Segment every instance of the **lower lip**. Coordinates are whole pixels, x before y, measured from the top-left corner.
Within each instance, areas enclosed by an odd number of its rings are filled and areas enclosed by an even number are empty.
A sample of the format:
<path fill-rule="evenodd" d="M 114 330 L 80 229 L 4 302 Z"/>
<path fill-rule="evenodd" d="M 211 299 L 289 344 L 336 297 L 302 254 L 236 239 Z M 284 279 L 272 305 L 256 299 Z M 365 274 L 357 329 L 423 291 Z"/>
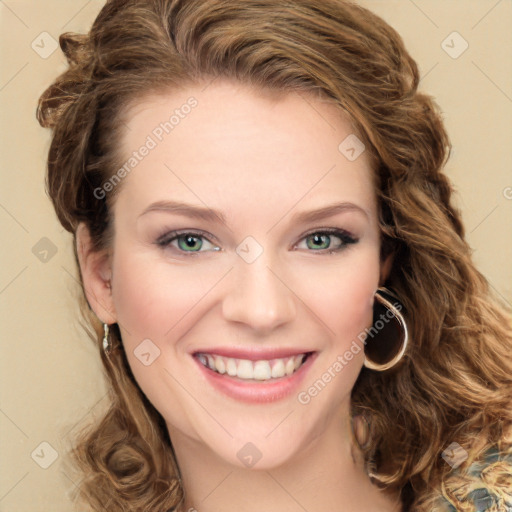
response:
<path fill-rule="evenodd" d="M 287 397 L 297 390 L 301 382 L 305 377 L 315 358 L 318 353 L 312 353 L 301 367 L 291 375 L 267 381 L 256 382 L 252 381 L 245 381 L 236 377 L 231 377 L 226 374 L 220 374 L 203 365 L 194 357 L 199 369 L 211 385 L 228 396 L 237 400 L 252 403 L 265 403 L 277 401 Z"/>

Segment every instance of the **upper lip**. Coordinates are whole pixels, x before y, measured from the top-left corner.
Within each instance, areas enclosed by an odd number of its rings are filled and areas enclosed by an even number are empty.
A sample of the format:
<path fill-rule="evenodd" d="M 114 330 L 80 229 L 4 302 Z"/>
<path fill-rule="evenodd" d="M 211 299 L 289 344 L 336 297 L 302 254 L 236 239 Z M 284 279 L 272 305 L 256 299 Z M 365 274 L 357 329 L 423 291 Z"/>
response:
<path fill-rule="evenodd" d="M 214 348 L 194 350 L 193 355 L 204 354 L 217 355 L 230 358 L 249 360 L 253 361 L 279 359 L 314 352 L 314 350 L 297 348 L 254 348 L 250 349 L 237 347 L 218 347 Z"/>

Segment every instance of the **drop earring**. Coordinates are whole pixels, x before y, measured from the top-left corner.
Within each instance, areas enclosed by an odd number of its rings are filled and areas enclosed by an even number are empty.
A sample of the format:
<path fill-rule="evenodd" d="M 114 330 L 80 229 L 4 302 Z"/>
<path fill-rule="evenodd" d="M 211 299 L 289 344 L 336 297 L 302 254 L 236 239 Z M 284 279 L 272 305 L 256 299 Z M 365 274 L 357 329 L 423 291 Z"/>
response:
<path fill-rule="evenodd" d="M 103 324 L 104 328 L 103 345 L 103 349 L 106 355 L 108 356 L 111 352 L 112 344 L 110 337 L 108 324 L 105 323 Z"/>

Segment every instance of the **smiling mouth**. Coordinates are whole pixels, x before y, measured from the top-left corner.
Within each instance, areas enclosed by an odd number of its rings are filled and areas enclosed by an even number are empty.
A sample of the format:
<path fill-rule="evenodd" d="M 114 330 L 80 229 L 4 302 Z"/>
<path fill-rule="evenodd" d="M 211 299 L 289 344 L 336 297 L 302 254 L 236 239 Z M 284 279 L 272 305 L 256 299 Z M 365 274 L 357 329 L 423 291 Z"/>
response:
<path fill-rule="evenodd" d="M 309 352 L 282 358 L 277 358 L 269 360 L 260 360 L 254 361 L 245 359 L 231 358 L 214 354 L 198 353 L 194 356 L 202 365 L 219 374 L 238 378 L 244 380 L 269 381 L 293 375 L 304 363 L 313 352 Z"/>

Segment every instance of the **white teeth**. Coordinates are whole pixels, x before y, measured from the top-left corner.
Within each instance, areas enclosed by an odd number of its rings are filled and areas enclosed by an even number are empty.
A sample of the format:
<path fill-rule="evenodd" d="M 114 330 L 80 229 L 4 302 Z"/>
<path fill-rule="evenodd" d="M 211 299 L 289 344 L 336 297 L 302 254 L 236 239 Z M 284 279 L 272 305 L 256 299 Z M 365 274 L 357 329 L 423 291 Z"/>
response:
<path fill-rule="evenodd" d="M 287 375 L 291 375 L 293 373 L 295 368 L 294 367 L 295 363 L 294 358 L 289 358 L 291 359 L 288 359 L 285 365 L 286 376 Z"/>
<path fill-rule="evenodd" d="M 215 356 L 215 367 L 211 369 L 217 370 L 220 374 L 222 374 L 226 373 L 226 366 L 223 358 L 219 357 L 220 356 Z"/>
<path fill-rule="evenodd" d="M 240 360 L 240 361 L 237 368 L 237 375 L 239 378 L 246 379 L 252 379 L 254 375 L 253 365 L 251 361 L 247 360 Z"/>
<path fill-rule="evenodd" d="M 227 374 L 232 377 L 237 377 L 241 379 L 249 380 L 253 379 L 263 381 L 279 378 L 292 375 L 302 364 L 305 358 L 305 354 L 270 360 L 262 360 L 256 361 L 223 357 L 218 355 L 202 354 L 198 354 L 197 358 L 203 365 L 220 374 Z"/>
<path fill-rule="evenodd" d="M 271 370 L 269 362 L 264 360 L 260 360 L 262 361 L 257 361 L 254 365 L 253 378 L 257 380 L 267 380 L 271 378 Z"/>
<path fill-rule="evenodd" d="M 226 364 L 226 372 L 227 372 L 229 376 L 236 376 L 237 374 L 237 365 L 235 360 L 234 359 L 228 358 Z"/>
<path fill-rule="evenodd" d="M 279 378 L 284 376 L 285 374 L 285 365 L 283 361 L 284 360 L 278 359 L 274 364 L 272 368 L 271 375 L 274 378 Z"/>

